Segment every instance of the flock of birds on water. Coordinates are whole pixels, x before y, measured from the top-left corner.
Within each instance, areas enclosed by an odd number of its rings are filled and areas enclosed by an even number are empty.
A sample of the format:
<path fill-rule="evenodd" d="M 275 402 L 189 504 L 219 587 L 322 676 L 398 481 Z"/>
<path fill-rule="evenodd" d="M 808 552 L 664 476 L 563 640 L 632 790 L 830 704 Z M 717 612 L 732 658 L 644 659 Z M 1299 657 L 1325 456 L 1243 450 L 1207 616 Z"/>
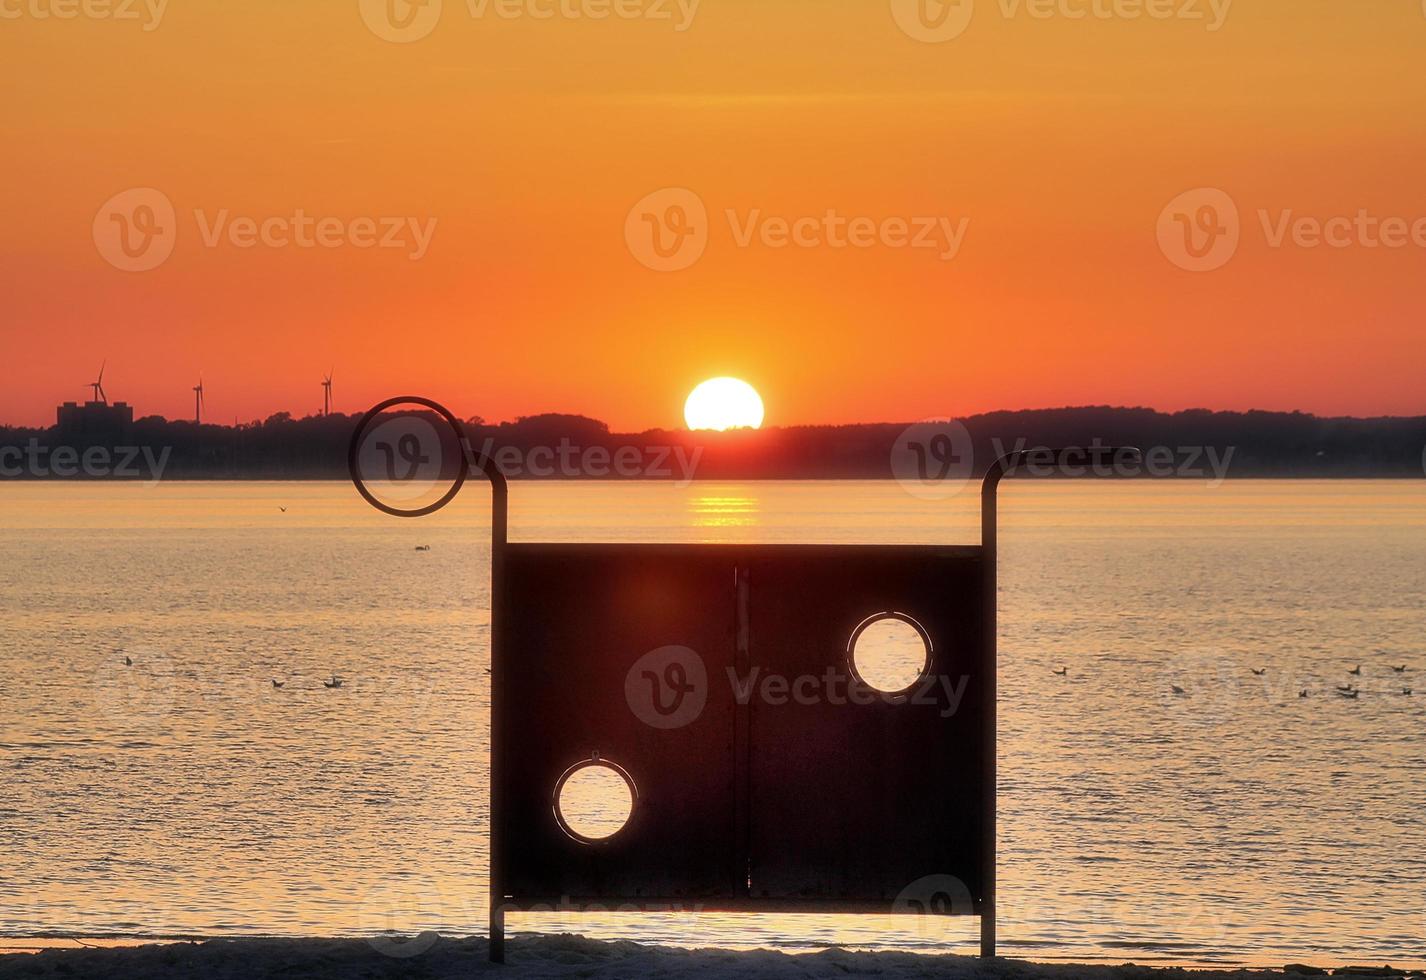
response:
<path fill-rule="evenodd" d="M 1335 687 L 1336 693 L 1347 699 L 1358 699 L 1361 692 L 1351 681 Z M 334 673 L 330 680 L 322 682 L 326 689 L 337 689 L 342 688 L 344 681 Z M 1179 696 L 1189 696 L 1188 690 L 1179 685 L 1171 683 L 1170 687 L 1173 694 Z M 1409 669 L 1408 665 L 1391 665 L 1391 670 L 1397 674 L 1405 674 Z M 1063 666 L 1051 672 L 1056 676 L 1065 677 L 1069 676 L 1069 667 Z M 1266 676 L 1267 668 L 1249 668 L 1253 676 L 1260 677 Z M 1362 665 L 1358 664 L 1346 672 L 1350 675 L 1360 677 L 1362 673 Z M 1414 692 L 1411 686 L 1403 686 L 1400 693 L 1404 696 L 1411 696 Z M 1303 689 L 1299 692 L 1298 699 L 1308 699 L 1311 693 L 1309 689 Z M 286 683 L 273 679 L 271 682 L 274 689 L 283 689 Z M 428 552 L 432 549 L 428 544 L 415 547 L 416 552 Z M 132 659 L 126 655 L 124 661 L 126 666 L 132 666 Z M 278 507 L 282 513 L 287 513 L 287 507 Z"/>
<path fill-rule="evenodd" d="M 328 689 L 337 689 L 342 687 L 345 681 L 334 673 L 329 681 L 323 681 L 323 686 Z M 286 686 L 286 682 L 272 679 L 271 682 L 274 689 L 281 689 Z"/>
<path fill-rule="evenodd" d="M 1337 685 L 1335 689 L 1340 696 L 1349 699 L 1358 699 L 1361 691 L 1349 680 L 1346 684 Z M 1171 683 L 1170 688 L 1174 695 L 1189 696 L 1189 692 L 1182 686 Z M 1392 672 L 1396 674 L 1405 674 L 1410 666 L 1404 664 L 1399 666 L 1391 665 Z M 1362 665 L 1358 664 L 1346 672 L 1351 675 L 1359 678 L 1362 674 Z M 1069 673 L 1068 667 L 1062 667 L 1051 672 L 1056 676 L 1067 677 Z M 1253 676 L 1265 677 L 1268 669 L 1249 668 Z M 1411 696 L 1415 692 L 1411 686 L 1403 686 L 1400 693 L 1404 696 Z M 1298 695 L 1299 699 L 1308 699 L 1311 694 L 1310 689 L 1302 689 Z"/>

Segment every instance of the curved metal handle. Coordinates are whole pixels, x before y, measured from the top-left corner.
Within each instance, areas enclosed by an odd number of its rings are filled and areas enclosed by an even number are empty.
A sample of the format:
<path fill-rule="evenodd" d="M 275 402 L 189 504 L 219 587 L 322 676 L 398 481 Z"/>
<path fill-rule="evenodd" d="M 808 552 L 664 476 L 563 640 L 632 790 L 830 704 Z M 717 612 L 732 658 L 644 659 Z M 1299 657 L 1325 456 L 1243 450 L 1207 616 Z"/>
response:
<path fill-rule="evenodd" d="M 988 557 L 993 560 L 997 542 L 998 510 L 997 491 L 1003 478 L 1012 475 L 1017 468 L 1025 464 L 1092 466 L 1142 463 L 1142 452 L 1136 447 L 1067 447 L 1060 449 L 1036 449 L 1012 452 L 998 459 L 987 471 L 982 484 L 982 548 L 988 552 Z"/>
<path fill-rule="evenodd" d="M 509 485 L 507 479 L 493 460 L 476 451 L 462 425 L 457 421 L 457 428 L 468 468 L 476 470 L 486 477 L 491 484 L 492 496 L 492 527 L 493 543 L 498 548 L 506 543 L 508 534 Z"/>

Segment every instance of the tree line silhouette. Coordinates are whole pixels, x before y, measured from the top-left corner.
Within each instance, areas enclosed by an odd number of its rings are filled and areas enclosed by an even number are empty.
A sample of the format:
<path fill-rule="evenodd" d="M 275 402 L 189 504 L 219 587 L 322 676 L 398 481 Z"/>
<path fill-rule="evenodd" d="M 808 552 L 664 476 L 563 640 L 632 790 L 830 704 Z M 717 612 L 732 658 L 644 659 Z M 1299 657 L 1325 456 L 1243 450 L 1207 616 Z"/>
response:
<path fill-rule="evenodd" d="M 1011 448 L 1100 444 L 1166 448 L 1189 459 L 1192 450 L 1213 450 L 1220 459 L 1228 454 L 1227 477 L 1422 478 L 1426 446 L 1426 418 L 1324 418 L 1302 413 L 1185 411 L 1170 414 L 1142 408 L 1088 407 L 989 413 L 961 419 L 973 447 L 974 474 L 982 473 L 999 452 Z M 467 431 L 477 449 L 511 449 L 525 455 L 536 449 L 601 447 L 612 453 L 626 447 L 651 454 L 680 450 L 696 463 L 696 479 L 880 479 L 894 476 L 891 460 L 907 423 L 783 427 L 721 433 L 655 429 L 637 433 L 613 433 L 605 423 L 579 415 L 545 414 L 492 425 L 477 417 L 467 420 Z M 280 412 L 263 421 L 229 426 L 170 420 L 155 416 L 137 419 L 123 434 L 110 434 L 97 444 L 149 447 L 156 453 L 168 450 L 164 479 L 345 479 L 348 444 L 360 416 L 335 414 L 297 419 Z M 87 447 L 96 440 L 53 428 L 0 427 L 0 449 L 30 445 Z"/>

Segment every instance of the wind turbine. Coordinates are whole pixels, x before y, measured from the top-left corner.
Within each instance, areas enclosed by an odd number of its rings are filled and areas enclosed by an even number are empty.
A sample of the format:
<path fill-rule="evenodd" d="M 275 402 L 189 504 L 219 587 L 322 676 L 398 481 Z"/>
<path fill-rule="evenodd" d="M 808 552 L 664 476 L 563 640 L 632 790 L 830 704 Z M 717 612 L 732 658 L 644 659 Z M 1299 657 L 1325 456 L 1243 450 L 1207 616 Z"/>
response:
<path fill-rule="evenodd" d="M 204 387 L 201 375 L 198 385 L 192 389 L 195 394 L 195 422 L 201 425 L 202 414 L 202 410 L 204 403 Z"/>
<path fill-rule="evenodd" d="M 97 380 L 87 385 L 92 388 L 94 396 L 93 401 L 107 405 L 107 398 L 102 385 L 103 375 L 108 362 L 104 362 L 101 367 Z"/>
<path fill-rule="evenodd" d="M 334 367 L 324 379 L 322 386 L 324 389 L 324 416 L 329 415 L 331 411 L 333 399 L 332 395 Z"/>

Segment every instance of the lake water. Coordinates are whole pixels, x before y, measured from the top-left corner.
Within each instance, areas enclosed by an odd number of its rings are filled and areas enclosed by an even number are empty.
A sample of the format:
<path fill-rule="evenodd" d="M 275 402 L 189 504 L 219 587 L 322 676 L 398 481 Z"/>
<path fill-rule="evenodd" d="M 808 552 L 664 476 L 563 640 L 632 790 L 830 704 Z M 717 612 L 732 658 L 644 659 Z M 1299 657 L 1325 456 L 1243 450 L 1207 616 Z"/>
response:
<path fill-rule="evenodd" d="M 0 496 L 0 935 L 353 935 L 390 927 L 484 932 L 488 721 L 488 495 L 475 487 L 439 516 L 409 523 L 375 514 L 345 484 L 3 485 Z M 1190 962 L 1426 961 L 1426 484 L 1414 482 L 1040 483 L 1004 487 L 1001 652 L 1001 950 L 1024 957 Z M 745 483 L 733 484 L 515 484 L 513 540 L 976 543 L 976 494 L 938 503 L 916 500 L 893 483 Z M 671 943 L 796 948 L 832 944 L 973 951 L 975 919 L 612 915 L 512 917 L 511 926 Z M 1334 690 L 1351 679 L 1362 693 L 1351 701 Z"/>

